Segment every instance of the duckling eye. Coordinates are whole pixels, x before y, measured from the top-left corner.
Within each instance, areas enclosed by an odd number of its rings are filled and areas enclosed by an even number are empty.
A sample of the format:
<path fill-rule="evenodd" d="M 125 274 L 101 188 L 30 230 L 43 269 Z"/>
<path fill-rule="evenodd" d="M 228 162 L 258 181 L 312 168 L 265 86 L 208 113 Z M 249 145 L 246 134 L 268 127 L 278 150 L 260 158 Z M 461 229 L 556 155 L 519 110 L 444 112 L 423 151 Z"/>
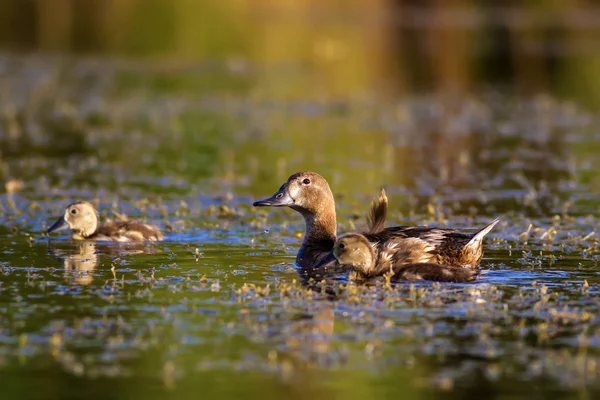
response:
<path fill-rule="evenodd" d="M 69 212 L 74 215 L 75 214 L 77 214 L 77 209 L 73 209 Z"/>
<path fill-rule="evenodd" d="M 308 185 L 311 183 L 310 179 L 306 178 L 303 180 L 303 184 Z"/>
<path fill-rule="evenodd" d="M 345 248 L 345 244 L 344 243 L 340 243 L 339 246 L 340 249 L 344 249 Z"/>

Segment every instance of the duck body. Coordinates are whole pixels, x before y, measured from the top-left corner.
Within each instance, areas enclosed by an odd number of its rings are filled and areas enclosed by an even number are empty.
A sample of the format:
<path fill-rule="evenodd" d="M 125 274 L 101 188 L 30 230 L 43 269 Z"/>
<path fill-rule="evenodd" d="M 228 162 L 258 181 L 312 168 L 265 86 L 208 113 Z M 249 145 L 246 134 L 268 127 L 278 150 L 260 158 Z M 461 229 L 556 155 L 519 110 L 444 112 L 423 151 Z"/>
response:
<path fill-rule="evenodd" d="M 151 225 L 133 221 L 117 221 L 99 225 L 99 220 L 97 212 L 91 203 L 84 201 L 80 201 L 70 204 L 66 209 L 64 215 L 57 220 L 47 231 L 49 233 L 66 229 L 72 230 L 72 239 L 78 240 L 113 241 L 122 242 L 159 241 L 165 239 L 159 228 Z"/>
<path fill-rule="evenodd" d="M 387 199 L 383 191 L 380 197 L 372 206 L 368 218 L 368 226 L 363 235 L 376 249 L 376 254 L 386 254 L 385 248 L 394 248 L 399 256 L 406 264 L 417 263 L 432 263 L 474 268 L 478 266 L 483 254 L 482 245 L 483 237 L 498 223 L 497 219 L 479 231 L 445 228 L 410 226 L 400 226 L 384 228 L 387 211 Z M 316 271 L 320 273 L 326 271 L 335 271 L 340 268 L 340 264 L 333 255 L 332 250 L 336 240 L 336 215 L 333 195 L 325 178 L 314 172 L 301 172 L 290 176 L 277 192 L 269 198 L 255 202 L 254 206 L 272 206 L 276 207 L 287 206 L 299 212 L 305 218 L 306 230 L 296 261 L 299 268 L 305 272 Z"/>
<path fill-rule="evenodd" d="M 402 254 L 402 258 L 414 262 L 428 262 L 446 265 L 453 265 L 472 268 L 478 267 L 483 255 L 482 239 L 496 224 L 499 220 L 495 220 L 484 228 L 475 232 L 450 228 L 425 227 L 417 226 L 400 226 L 386 228 L 376 233 L 365 233 L 368 240 L 379 245 L 379 252 L 385 252 L 385 248 L 395 248 L 399 249 L 395 254 Z"/>
<path fill-rule="evenodd" d="M 95 234 L 83 239 L 103 241 L 116 241 L 120 242 L 141 241 L 159 241 L 164 239 L 163 235 L 157 227 L 147 224 L 131 221 L 118 221 L 114 222 L 109 222 L 99 227 L 94 233 Z"/>
<path fill-rule="evenodd" d="M 340 237 L 336 242 L 332 251 L 338 263 L 349 266 L 352 270 L 349 275 L 350 280 L 356 282 L 364 282 L 382 277 L 387 277 L 392 281 L 408 281 L 425 280 L 445 282 L 467 282 L 475 280 L 478 274 L 477 270 L 463 268 L 455 266 L 442 265 L 437 263 L 414 261 L 409 253 L 400 246 L 389 244 L 383 247 L 370 241 L 364 234 L 352 233 Z"/>

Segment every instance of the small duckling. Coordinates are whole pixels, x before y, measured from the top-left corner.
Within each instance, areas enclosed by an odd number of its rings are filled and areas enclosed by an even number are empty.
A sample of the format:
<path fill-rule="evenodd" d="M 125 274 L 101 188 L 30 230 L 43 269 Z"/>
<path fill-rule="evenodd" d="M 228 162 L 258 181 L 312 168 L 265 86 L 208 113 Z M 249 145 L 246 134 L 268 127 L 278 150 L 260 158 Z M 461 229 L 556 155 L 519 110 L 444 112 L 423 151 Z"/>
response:
<path fill-rule="evenodd" d="M 333 249 L 333 254 L 340 264 L 351 266 L 353 270 L 349 275 L 351 281 L 364 281 L 371 278 L 380 277 L 390 273 L 392 281 L 406 281 L 425 280 L 447 282 L 468 282 L 476 279 L 479 271 L 458 267 L 446 266 L 433 263 L 410 263 L 411 259 L 406 259 L 406 253 L 396 246 L 389 246 L 384 250 L 376 252 L 378 248 L 376 244 L 371 243 L 364 235 L 353 233 L 340 237 L 336 242 Z"/>
<path fill-rule="evenodd" d="M 123 242 L 146 241 L 157 241 L 165 239 L 158 227 L 133 221 L 120 221 L 110 222 L 98 227 L 99 221 L 98 214 L 93 205 L 85 201 L 79 201 L 69 205 L 64 214 L 46 231 L 49 233 L 66 229 L 71 229 L 73 233 L 72 238 L 78 240 L 112 241 Z"/>

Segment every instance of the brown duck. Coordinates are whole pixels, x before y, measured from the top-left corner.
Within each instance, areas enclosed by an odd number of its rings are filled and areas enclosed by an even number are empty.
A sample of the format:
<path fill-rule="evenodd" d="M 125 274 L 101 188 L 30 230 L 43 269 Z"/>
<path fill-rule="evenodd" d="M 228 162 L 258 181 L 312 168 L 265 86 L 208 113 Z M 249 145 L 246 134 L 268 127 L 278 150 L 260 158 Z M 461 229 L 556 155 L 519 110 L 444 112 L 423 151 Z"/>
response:
<path fill-rule="evenodd" d="M 379 246 L 375 243 L 370 242 L 363 234 L 352 233 L 340 237 L 336 242 L 333 249 L 333 255 L 340 264 L 350 266 L 352 270 L 349 275 L 350 280 L 356 282 L 363 282 L 372 279 L 389 275 L 391 281 L 404 281 L 427 280 L 445 282 L 468 282 L 476 279 L 478 271 L 472 269 L 429 263 L 410 263 L 410 254 L 414 251 L 409 244 L 396 241 L 390 242 L 383 246 Z"/>
<path fill-rule="evenodd" d="M 384 227 L 387 210 L 387 199 L 383 192 L 381 198 L 372 207 L 367 230 L 364 234 L 368 241 L 380 248 L 385 246 L 400 245 L 406 250 L 404 258 L 408 264 L 421 263 L 431 263 L 474 268 L 478 266 L 483 254 L 482 241 L 486 234 L 499 222 L 498 218 L 477 232 L 462 229 L 410 226 Z M 288 179 L 274 195 L 266 199 L 254 202 L 254 206 L 272 206 L 276 207 L 287 206 L 297 211 L 304 217 L 306 228 L 304 238 L 296 259 L 297 264 L 301 269 L 309 271 L 317 267 L 329 268 L 339 265 L 333 256 L 332 251 L 336 238 L 336 215 L 334 198 L 326 179 L 314 172 L 301 172 L 292 175 Z"/>
<path fill-rule="evenodd" d="M 71 238 L 79 240 L 113 241 L 122 242 L 151 241 L 156 241 L 163 240 L 164 237 L 159 228 L 152 225 L 131 221 L 123 221 L 107 222 L 106 224 L 99 226 L 99 221 L 98 214 L 93 205 L 85 201 L 81 201 L 70 204 L 66 209 L 64 215 L 59 218 L 47 231 L 49 233 L 66 229 L 70 229 L 73 233 Z"/>

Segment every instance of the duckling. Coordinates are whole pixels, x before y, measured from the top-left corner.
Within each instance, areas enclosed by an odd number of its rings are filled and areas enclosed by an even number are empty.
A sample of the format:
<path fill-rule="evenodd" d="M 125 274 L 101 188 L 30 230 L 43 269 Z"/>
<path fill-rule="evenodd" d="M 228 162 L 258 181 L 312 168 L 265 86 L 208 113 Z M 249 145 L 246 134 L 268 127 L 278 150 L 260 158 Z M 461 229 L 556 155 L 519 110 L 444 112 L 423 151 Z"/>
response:
<path fill-rule="evenodd" d="M 412 252 L 405 246 L 396 242 L 381 248 L 367 239 L 363 234 L 351 233 L 340 237 L 336 242 L 333 249 L 333 254 L 339 263 L 353 268 L 348 278 L 353 281 L 364 281 L 391 273 L 391 281 L 405 281 L 426 280 L 448 282 L 467 282 L 475 280 L 478 274 L 477 270 L 442 265 L 433 263 L 410 263 L 410 259 L 404 258 Z"/>
<path fill-rule="evenodd" d="M 379 247 L 388 246 L 401 246 L 408 254 L 405 258 L 408 263 L 429 263 L 460 266 L 473 268 L 478 266 L 483 254 L 482 241 L 485 236 L 500 220 L 495 220 L 479 231 L 475 232 L 458 229 L 412 226 L 402 226 L 383 228 L 387 211 L 387 198 L 383 192 L 379 204 L 371 208 L 371 219 L 364 235 L 372 243 Z M 272 197 L 252 203 L 255 207 L 268 206 L 276 207 L 287 206 L 298 212 L 304 217 L 306 229 L 302 244 L 296 258 L 297 265 L 303 270 L 309 271 L 318 268 L 331 268 L 339 265 L 333 256 L 332 251 L 336 238 L 336 215 L 334 198 L 328 183 L 325 178 L 314 172 L 300 172 L 292 175 Z"/>
<path fill-rule="evenodd" d="M 85 201 L 79 201 L 68 205 L 64 214 L 46 231 L 49 233 L 66 229 L 71 229 L 73 233 L 72 238 L 78 240 L 115 241 L 121 242 L 144 241 L 157 241 L 165 239 L 158 227 L 133 221 L 122 221 L 110 222 L 98 227 L 99 221 L 98 214 L 93 205 Z"/>

